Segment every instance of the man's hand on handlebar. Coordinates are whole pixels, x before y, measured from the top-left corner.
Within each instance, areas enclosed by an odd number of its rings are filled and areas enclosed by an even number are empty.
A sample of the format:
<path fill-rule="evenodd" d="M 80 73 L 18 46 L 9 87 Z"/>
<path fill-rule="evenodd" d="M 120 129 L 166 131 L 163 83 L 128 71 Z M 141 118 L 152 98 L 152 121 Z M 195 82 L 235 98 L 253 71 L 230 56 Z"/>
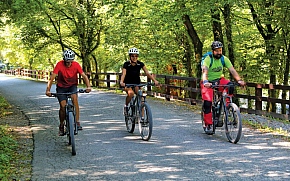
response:
<path fill-rule="evenodd" d="M 244 87 L 246 84 L 247 83 L 242 80 L 238 80 L 237 82 L 241 85 L 240 86 Z"/>
<path fill-rule="evenodd" d="M 48 90 L 47 89 L 45 94 L 47 95 L 45 96 L 52 97 L 52 95 L 50 91 Z"/>
<path fill-rule="evenodd" d="M 204 82 L 204 87 L 209 88 L 213 85 L 211 84 L 213 83 L 207 82 L 205 84 Z"/>
<path fill-rule="evenodd" d="M 91 87 L 87 87 L 85 91 L 87 93 L 91 92 Z"/>

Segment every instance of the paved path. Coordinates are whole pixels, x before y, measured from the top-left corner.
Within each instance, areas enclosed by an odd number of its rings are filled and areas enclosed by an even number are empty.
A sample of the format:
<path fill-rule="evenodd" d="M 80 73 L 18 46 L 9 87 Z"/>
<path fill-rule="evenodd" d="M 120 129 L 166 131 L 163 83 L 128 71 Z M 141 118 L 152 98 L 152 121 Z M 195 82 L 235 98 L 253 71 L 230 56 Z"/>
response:
<path fill-rule="evenodd" d="M 56 99 L 45 96 L 46 83 L 19 79 L 0 74 L 0 93 L 6 97 L 9 102 L 19 107 L 27 116 L 30 120 L 33 131 L 34 143 L 33 166 L 32 181 L 55 180 L 124 180 L 128 181 L 145 180 L 261 180 L 290 180 L 290 147 L 289 142 L 285 142 L 270 135 L 255 132 L 245 128 L 243 130 L 244 135 L 238 144 L 232 144 L 227 141 L 222 129 L 218 130 L 217 134 L 212 136 L 204 134 L 201 126 L 199 114 L 194 113 L 185 107 L 154 99 L 147 99 L 153 111 L 154 127 L 152 138 L 149 142 L 142 141 L 137 129 L 133 134 L 126 132 L 122 110 L 125 96 L 123 95 L 99 91 L 95 90 L 89 94 L 80 94 L 81 119 L 84 130 L 76 136 L 76 144 L 77 156 L 71 156 L 66 137 L 58 137 L 58 104 Z"/>

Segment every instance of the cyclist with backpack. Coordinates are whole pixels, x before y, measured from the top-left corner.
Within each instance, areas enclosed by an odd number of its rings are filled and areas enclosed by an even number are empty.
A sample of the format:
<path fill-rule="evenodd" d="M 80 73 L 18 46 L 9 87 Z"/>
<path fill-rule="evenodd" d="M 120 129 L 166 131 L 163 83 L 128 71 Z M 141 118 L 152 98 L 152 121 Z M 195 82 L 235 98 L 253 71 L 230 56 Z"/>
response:
<path fill-rule="evenodd" d="M 223 44 L 218 41 L 214 41 L 211 46 L 213 52 L 209 52 L 204 55 L 201 65 L 202 71 L 201 82 L 200 82 L 202 98 L 204 102 L 203 107 L 203 115 L 205 126 L 204 130 L 208 134 L 213 134 L 212 127 L 213 122 L 212 117 L 212 110 L 213 90 L 211 87 L 212 84 L 224 85 L 231 84 L 230 80 L 224 78 L 223 72 L 224 66 L 229 70 L 233 77 L 241 86 L 245 86 L 245 82 L 241 79 L 239 75 L 228 58 L 222 54 Z M 233 90 L 228 90 L 229 94 L 233 94 Z"/>
<path fill-rule="evenodd" d="M 158 81 L 150 74 L 146 67 L 144 63 L 138 60 L 139 52 L 137 48 L 132 48 L 128 50 L 129 57 L 130 59 L 123 64 L 122 74 L 121 76 L 120 85 L 123 87 L 125 87 L 124 90 L 126 91 L 127 95 L 125 102 L 124 109 L 124 115 L 127 115 L 128 108 L 128 104 L 129 104 L 131 100 L 134 95 L 134 91 L 137 92 L 138 92 L 139 87 L 136 87 L 135 90 L 132 90 L 132 88 L 129 88 L 124 86 L 127 84 L 139 84 L 141 83 L 140 76 L 140 70 L 142 69 L 145 73 L 147 77 L 154 81 L 155 85 L 158 85 Z"/>

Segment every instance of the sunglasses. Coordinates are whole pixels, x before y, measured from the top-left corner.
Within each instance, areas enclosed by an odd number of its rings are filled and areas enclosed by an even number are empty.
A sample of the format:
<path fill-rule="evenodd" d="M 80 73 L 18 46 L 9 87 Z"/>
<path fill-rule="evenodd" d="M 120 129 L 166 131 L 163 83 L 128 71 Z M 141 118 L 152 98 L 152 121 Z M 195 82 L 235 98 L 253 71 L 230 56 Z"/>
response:
<path fill-rule="evenodd" d="M 136 57 L 137 59 L 138 55 L 132 55 L 130 56 L 135 58 Z"/>

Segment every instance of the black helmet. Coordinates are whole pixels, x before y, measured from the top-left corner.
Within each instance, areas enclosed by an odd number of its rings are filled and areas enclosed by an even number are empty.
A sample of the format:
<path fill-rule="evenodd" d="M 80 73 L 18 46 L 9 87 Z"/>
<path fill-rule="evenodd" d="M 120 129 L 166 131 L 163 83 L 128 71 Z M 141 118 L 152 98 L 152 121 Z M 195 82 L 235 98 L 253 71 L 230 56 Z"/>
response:
<path fill-rule="evenodd" d="M 211 46 L 212 50 L 219 48 L 222 48 L 223 46 L 223 44 L 219 41 L 214 41 Z"/>
<path fill-rule="evenodd" d="M 76 59 L 75 58 L 75 54 L 72 50 L 68 49 L 63 52 L 63 57 L 65 61 L 68 61 Z"/>

